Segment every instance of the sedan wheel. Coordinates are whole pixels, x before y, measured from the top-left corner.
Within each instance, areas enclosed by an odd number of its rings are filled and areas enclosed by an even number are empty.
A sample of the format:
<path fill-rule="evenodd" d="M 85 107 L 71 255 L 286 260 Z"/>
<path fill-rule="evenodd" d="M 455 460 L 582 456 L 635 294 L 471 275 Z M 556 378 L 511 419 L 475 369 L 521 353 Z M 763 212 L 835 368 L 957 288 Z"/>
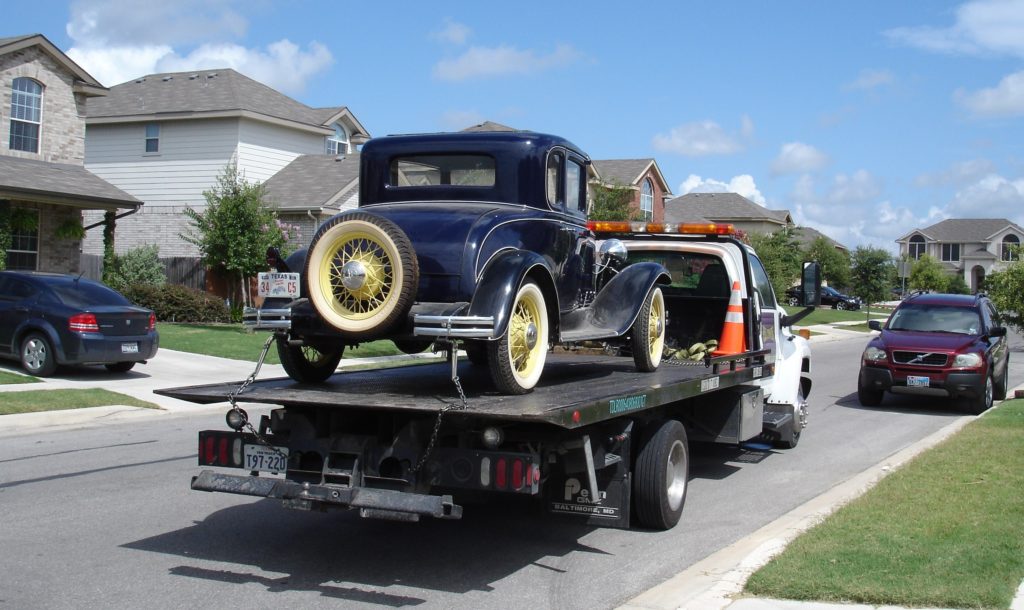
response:
<path fill-rule="evenodd" d="M 20 356 L 22 365 L 28 373 L 42 377 L 50 376 L 56 371 L 57 365 L 53 348 L 48 340 L 42 334 L 32 333 L 25 338 L 21 345 Z"/>

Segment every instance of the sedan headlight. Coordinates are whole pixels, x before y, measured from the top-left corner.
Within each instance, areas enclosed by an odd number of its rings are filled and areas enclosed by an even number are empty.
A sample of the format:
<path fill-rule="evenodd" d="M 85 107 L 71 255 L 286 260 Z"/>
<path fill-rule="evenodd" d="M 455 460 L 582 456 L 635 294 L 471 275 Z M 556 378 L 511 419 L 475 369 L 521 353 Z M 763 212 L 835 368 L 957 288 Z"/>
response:
<path fill-rule="evenodd" d="M 955 367 L 974 368 L 979 367 L 982 363 L 982 357 L 977 353 L 965 353 L 961 354 L 957 354 L 952 365 Z"/>
<path fill-rule="evenodd" d="M 885 350 L 872 346 L 868 346 L 863 353 L 863 360 L 870 362 L 878 362 L 886 360 L 886 354 Z"/>

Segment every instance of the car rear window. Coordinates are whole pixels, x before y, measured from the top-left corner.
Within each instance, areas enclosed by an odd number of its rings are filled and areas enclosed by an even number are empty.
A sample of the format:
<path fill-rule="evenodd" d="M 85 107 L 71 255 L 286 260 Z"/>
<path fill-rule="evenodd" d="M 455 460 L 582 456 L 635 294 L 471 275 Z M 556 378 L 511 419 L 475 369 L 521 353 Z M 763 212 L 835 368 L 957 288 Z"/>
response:
<path fill-rule="evenodd" d="M 392 160 L 390 168 L 390 185 L 398 187 L 463 186 L 480 187 L 492 187 L 495 183 L 495 162 L 492 157 L 484 155 L 467 155 L 447 154 L 445 155 L 419 155 L 398 157 Z"/>
<path fill-rule="evenodd" d="M 130 305 L 129 301 L 117 292 L 103 285 L 86 281 L 51 283 L 49 287 L 60 302 L 70 307 L 83 308 L 98 305 Z"/>
<path fill-rule="evenodd" d="M 939 305 L 905 304 L 894 312 L 888 326 L 889 330 L 921 331 L 926 332 L 948 332 L 977 335 L 982 327 L 978 311 L 972 308 Z"/>

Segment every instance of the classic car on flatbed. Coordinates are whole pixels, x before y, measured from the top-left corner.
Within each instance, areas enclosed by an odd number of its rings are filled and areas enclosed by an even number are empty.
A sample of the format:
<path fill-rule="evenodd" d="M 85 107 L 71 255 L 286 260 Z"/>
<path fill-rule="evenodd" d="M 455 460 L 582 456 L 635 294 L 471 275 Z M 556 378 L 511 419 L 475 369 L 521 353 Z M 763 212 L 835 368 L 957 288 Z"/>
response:
<path fill-rule="evenodd" d="M 670 281 L 664 266 L 650 261 L 624 265 L 624 249 L 612 240 L 599 252 L 587 223 L 588 156 L 564 138 L 531 132 L 494 132 L 392 136 L 370 140 L 361 151 L 359 207 L 334 216 L 317 229 L 309 247 L 283 261 L 269 253 L 277 272 L 298 273 L 303 300 L 289 303 L 273 299 L 245 315 L 249 326 L 278 332 L 278 350 L 289 376 L 303 382 L 323 381 L 333 374 L 345 347 L 376 339 L 392 339 L 401 350 L 416 353 L 435 343 L 446 350 L 463 347 L 474 363 L 487 365 L 497 390 L 509 395 L 529 392 L 538 383 L 551 345 L 601 341 L 625 345 L 639 371 L 654 371 L 663 357 L 666 306 L 659 286 Z"/>

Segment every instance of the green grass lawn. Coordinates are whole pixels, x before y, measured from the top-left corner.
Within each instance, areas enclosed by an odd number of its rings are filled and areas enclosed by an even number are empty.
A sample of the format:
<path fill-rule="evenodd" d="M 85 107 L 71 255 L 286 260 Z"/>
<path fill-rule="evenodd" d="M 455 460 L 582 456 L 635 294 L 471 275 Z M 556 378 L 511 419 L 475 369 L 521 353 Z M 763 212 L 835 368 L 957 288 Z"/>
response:
<path fill-rule="evenodd" d="M 963 608 L 1007 608 L 1024 576 L 1024 424 L 1024 400 L 1012 400 L 992 410 L 934 449 L 927 451 L 789 545 L 785 552 L 754 574 L 747 583 L 747 593 L 775 598 L 822 601 L 842 601 L 866 604 Z"/>
<path fill-rule="evenodd" d="M 264 332 L 249 332 L 239 324 L 209 325 L 198 325 L 163 323 L 158 323 L 157 329 L 160 335 L 160 348 L 255 362 L 270 333 Z M 344 358 L 361 358 L 402 354 L 390 340 L 382 340 L 365 343 L 354 349 L 346 349 Z M 272 345 L 265 362 L 276 364 L 280 363 L 276 348 Z"/>
<path fill-rule="evenodd" d="M 122 394 L 102 389 L 62 389 L 58 390 L 36 390 L 0 393 L 0 415 L 85 408 L 102 406 L 121 405 L 157 409 L 161 409 L 158 405 Z"/>
<path fill-rule="evenodd" d="M 40 380 L 35 377 L 27 375 L 22 375 L 0 370 L 0 384 L 18 384 L 39 382 Z"/>
<path fill-rule="evenodd" d="M 868 315 L 864 309 L 857 311 L 847 311 L 835 310 L 827 308 L 819 308 L 798 322 L 798 326 L 807 326 L 817 324 L 829 324 L 837 322 L 866 322 L 867 316 Z M 869 311 L 872 319 L 884 318 L 888 316 L 891 311 L 873 308 Z M 787 306 L 786 311 L 793 314 L 801 309 Z"/>

